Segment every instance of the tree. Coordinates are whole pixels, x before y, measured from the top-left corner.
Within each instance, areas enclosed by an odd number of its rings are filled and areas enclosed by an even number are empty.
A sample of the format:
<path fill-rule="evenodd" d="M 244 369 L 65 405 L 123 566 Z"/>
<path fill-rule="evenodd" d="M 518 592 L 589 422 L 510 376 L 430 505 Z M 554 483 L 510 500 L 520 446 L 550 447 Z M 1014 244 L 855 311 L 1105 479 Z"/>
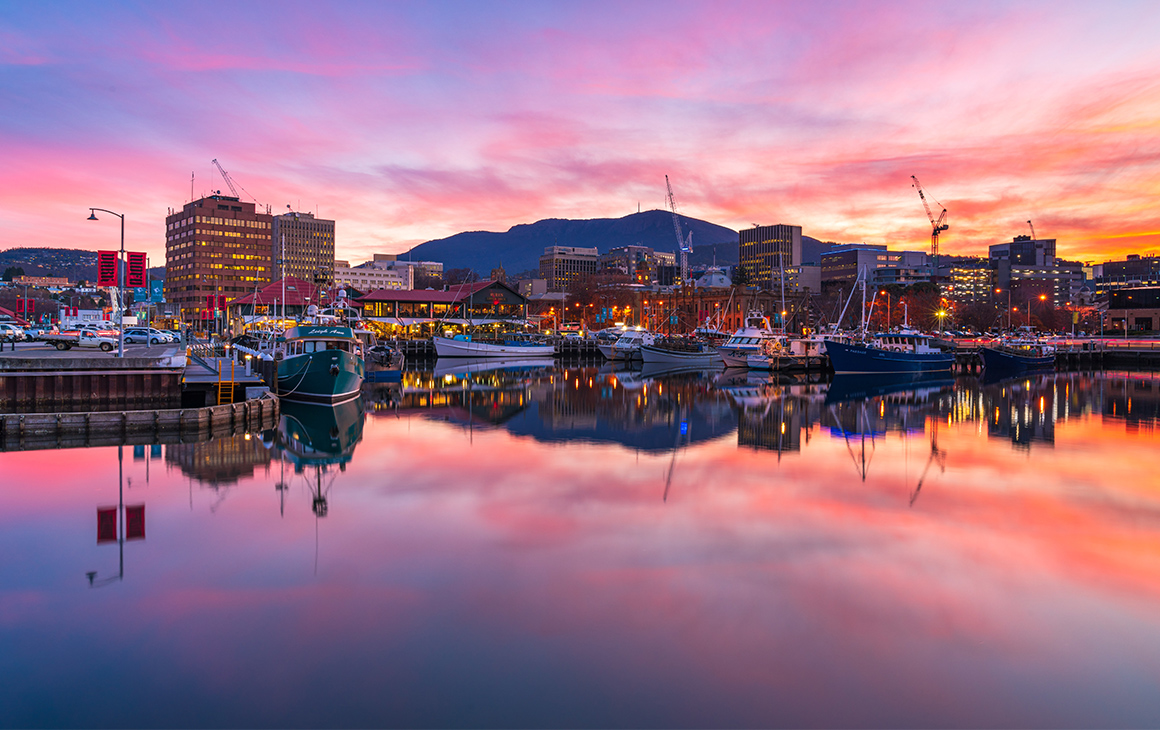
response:
<path fill-rule="evenodd" d="M 23 267 L 11 266 L 6 268 L 2 277 L 3 281 L 10 282 L 17 277 L 26 275 Z"/>
<path fill-rule="evenodd" d="M 741 265 L 738 265 L 733 268 L 731 281 L 734 286 L 743 288 L 750 286 L 750 276 L 747 268 Z"/>
<path fill-rule="evenodd" d="M 985 332 L 998 323 L 1002 314 L 994 305 L 984 302 L 977 302 L 958 307 L 957 318 L 958 322 L 964 326 L 980 332 Z"/>
<path fill-rule="evenodd" d="M 469 268 L 455 268 L 444 271 L 443 281 L 448 285 L 455 285 L 467 283 L 473 283 L 480 280 L 479 275 L 473 270 Z"/>

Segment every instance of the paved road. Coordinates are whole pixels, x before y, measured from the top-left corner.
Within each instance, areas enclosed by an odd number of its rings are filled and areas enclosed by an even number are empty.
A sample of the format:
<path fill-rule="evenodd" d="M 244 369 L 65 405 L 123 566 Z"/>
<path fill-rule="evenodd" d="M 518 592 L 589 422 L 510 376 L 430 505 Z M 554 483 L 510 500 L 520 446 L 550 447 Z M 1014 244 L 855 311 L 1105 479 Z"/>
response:
<path fill-rule="evenodd" d="M 104 358 L 109 357 L 116 357 L 116 352 L 105 353 L 96 348 L 74 348 L 62 351 L 44 342 L 17 342 L 15 346 L 15 352 L 11 343 L 4 343 L 0 357 L 43 358 L 74 358 L 80 356 L 87 356 Z M 173 344 L 159 345 L 131 344 L 126 346 L 126 356 L 133 357 L 159 357 L 178 352 L 179 345 Z M 184 344 L 179 347 L 184 351 Z"/>

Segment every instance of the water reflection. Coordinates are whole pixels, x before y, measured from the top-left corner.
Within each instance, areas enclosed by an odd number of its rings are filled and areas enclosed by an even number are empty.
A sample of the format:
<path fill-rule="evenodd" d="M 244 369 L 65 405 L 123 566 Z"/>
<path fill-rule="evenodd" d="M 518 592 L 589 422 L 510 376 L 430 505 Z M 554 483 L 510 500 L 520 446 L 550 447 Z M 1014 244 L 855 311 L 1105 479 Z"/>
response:
<path fill-rule="evenodd" d="M 1151 725 L 1160 713 L 1154 678 L 1160 635 L 1160 485 L 1146 465 L 1155 459 L 1156 377 L 1142 374 L 1052 374 L 996 383 L 976 381 L 860 385 L 713 372 L 664 373 L 547 366 L 518 371 L 415 372 L 398 389 L 367 389 L 363 405 L 288 407 L 277 430 L 227 443 L 164 447 L 169 471 L 118 456 L 116 447 L 1 454 L 0 573 L 0 615 L 7 641 L 0 676 L 0 705 L 11 725 L 667 726 Z M 149 503 L 149 539 L 126 546 L 127 576 L 114 590 L 88 590 L 85 571 L 119 577 L 115 548 L 94 542 L 93 509 L 119 504 L 119 469 L 124 469 L 124 506 Z M 229 510 L 195 509 L 186 481 L 231 488 Z"/>
<path fill-rule="evenodd" d="M 1160 415 L 1160 387 L 1156 376 L 1137 373 L 1041 373 L 992 383 L 972 377 L 896 378 L 889 376 L 838 376 L 825 383 L 815 375 L 790 377 L 741 371 L 615 369 L 610 365 L 562 368 L 545 361 L 455 362 L 432 371 L 407 373 L 401 386 L 372 386 L 366 396 L 375 414 L 416 415 L 473 427 L 497 427 L 545 441 L 616 442 L 633 449 L 668 450 L 681 421 L 686 422 L 691 443 L 719 438 L 736 430 L 738 446 L 779 452 L 798 452 L 819 426 L 838 436 L 926 432 L 929 420 L 985 424 L 988 435 L 1022 448 L 1053 444 L 1056 422 L 1097 414 L 1123 420 L 1134 428 L 1151 427 Z"/>

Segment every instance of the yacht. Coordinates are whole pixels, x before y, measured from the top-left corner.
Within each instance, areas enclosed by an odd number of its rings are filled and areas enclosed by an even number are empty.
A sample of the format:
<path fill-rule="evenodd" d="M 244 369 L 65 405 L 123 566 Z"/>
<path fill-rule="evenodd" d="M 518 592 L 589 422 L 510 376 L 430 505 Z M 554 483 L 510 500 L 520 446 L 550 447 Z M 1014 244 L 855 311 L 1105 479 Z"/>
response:
<path fill-rule="evenodd" d="M 640 327 L 636 327 L 627 330 L 612 343 L 604 343 L 597 345 L 600 352 L 609 360 L 624 360 L 628 361 L 641 359 L 641 346 L 654 344 L 656 335 Z"/>
<path fill-rule="evenodd" d="M 731 337 L 717 348 L 722 360 L 727 367 L 748 367 L 750 355 L 760 355 L 775 349 L 788 351 L 788 343 L 785 333 L 776 333 L 771 329 L 768 317 L 758 311 L 750 311 L 746 316 L 744 323 Z"/>

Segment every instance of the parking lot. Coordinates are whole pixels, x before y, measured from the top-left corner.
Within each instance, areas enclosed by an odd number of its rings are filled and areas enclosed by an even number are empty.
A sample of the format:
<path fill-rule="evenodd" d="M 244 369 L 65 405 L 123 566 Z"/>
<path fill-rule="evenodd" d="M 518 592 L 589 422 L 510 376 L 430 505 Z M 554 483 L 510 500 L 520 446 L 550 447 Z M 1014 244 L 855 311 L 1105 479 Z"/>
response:
<path fill-rule="evenodd" d="M 57 350 L 52 344 L 44 342 L 31 342 L 23 341 L 15 343 L 15 349 L 12 343 L 4 343 L 0 353 L 0 357 L 73 358 L 81 356 L 106 358 L 117 356 L 115 350 L 107 353 L 95 348 L 87 347 L 83 348 L 77 347 L 67 350 Z M 168 353 L 174 352 L 179 348 L 184 350 L 184 344 L 161 344 L 157 345 L 135 344 L 127 344 L 125 354 L 134 357 L 160 357 Z"/>

